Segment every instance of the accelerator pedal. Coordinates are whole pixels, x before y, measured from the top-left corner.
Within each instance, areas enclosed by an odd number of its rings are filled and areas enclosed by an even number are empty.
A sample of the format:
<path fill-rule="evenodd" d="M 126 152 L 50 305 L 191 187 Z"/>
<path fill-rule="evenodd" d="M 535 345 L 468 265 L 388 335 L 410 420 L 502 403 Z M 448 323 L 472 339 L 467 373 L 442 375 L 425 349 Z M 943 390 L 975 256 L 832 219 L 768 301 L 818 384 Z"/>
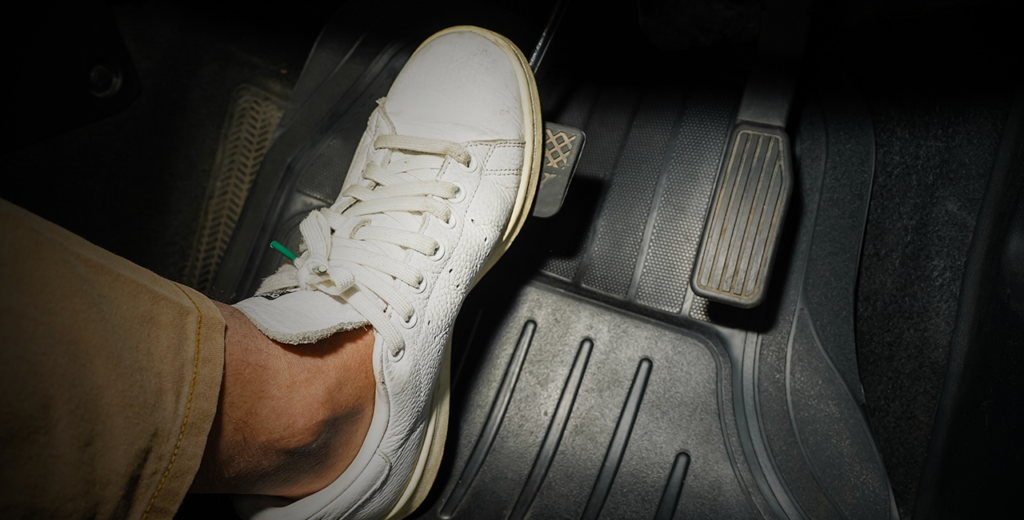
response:
<path fill-rule="evenodd" d="M 694 293 L 710 300 L 745 308 L 754 307 L 764 300 L 793 184 L 791 144 L 784 129 L 792 100 L 806 33 L 808 0 L 774 0 L 767 3 L 758 44 L 757 64 L 748 80 L 710 204 L 702 239 L 692 271 L 691 283 Z"/>

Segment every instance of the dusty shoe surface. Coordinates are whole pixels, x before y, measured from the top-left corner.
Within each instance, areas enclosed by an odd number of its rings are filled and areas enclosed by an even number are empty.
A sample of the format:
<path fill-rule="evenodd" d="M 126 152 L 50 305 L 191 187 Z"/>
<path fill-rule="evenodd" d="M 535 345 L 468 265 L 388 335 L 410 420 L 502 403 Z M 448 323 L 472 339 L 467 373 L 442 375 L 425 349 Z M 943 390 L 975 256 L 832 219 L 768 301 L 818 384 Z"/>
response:
<path fill-rule="evenodd" d="M 524 55 L 509 40 L 489 30 L 461 25 L 432 35 L 416 50 L 372 115 L 349 169 L 341 194 L 333 206 L 312 213 L 302 222 L 303 253 L 265 281 L 255 296 L 236 304 L 269 338 L 288 343 L 310 343 L 340 331 L 372 324 L 375 332 L 374 366 L 377 382 L 374 416 L 363 446 L 350 466 L 335 482 L 316 494 L 288 504 L 272 498 L 238 497 L 235 505 L 242 517 L 268 519 L 345 518 L 401 518 L 419 506 L 434 480 L 447 429 L 448 397 L 448 348 L 454 321 L 468 291 L 507 249 L 529 214 L 540 168 L 540 113 L 535 82 Z"/>

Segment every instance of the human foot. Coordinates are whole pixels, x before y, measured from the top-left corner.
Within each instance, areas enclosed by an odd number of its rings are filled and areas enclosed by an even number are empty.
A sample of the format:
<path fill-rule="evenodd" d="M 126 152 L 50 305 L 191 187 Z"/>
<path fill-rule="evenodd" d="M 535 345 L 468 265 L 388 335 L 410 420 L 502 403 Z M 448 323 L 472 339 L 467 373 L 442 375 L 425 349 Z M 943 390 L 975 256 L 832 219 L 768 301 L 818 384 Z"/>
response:
<path fill-rule="evenodd" d="M 341 195 L 333 206 L 314 212 L 300 225 L 305 247 L 300 257 L 263 282 L 257 296 L 236 304 L 268 337 L 286 343 L 306 343 L 369 324 L 375 329 L 373 364 L 377 384 L 373 418 L 361 448 L 346 471 L 322 491 L 288 505 L 244 499 L 235 502 L 241 515 L 265 518 L 331 518 L 345 514 L 352 518 L 397 518 L 407 515 L 423 500 L 435 477 L 447 429 L 448 347 L 455 318 L 468 291 L 509 246 L 528 216 L 540 169 L 540 113 L 535 82 L 523 54 L 506 38 L 485 29 L 463 26 L 434 34 L 415 52 L 371 117 L 348 172 Z"/>

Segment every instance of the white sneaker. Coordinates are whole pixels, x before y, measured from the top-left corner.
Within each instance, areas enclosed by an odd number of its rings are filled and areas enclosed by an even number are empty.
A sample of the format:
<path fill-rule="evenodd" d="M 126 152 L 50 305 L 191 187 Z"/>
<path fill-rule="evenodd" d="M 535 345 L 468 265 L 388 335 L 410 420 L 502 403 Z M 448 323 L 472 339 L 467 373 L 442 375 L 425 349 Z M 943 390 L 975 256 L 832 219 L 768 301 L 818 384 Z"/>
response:
<path fill-rule="evenodd" d="M 416 50 L 372 115 L 349 169 L 341 195 L 331 208 L 313 212 L 301 225 L 303 255 L 263 282 L 257 296 L 236 304 L 269 338 L 288 343 L 306 343 L 370 323 L 375 331 L 374 368 L 378 384 L 373 418 L 363 446 L 347 470 L 323 491 L 286 505 L 272 499 L 238 498 L 235 507 L 243 517 L 265 519 L 350 518 L 402 518 L 422 503 L 436 475 L 447 431 L 449 346 L 452 327 L 467 292 L 511 244 L 529 214 L 540 170 L 541 122 L 536 84 L 525 57 L 508 39 L 484 29 L 462 25 L 436 33 Z"/>

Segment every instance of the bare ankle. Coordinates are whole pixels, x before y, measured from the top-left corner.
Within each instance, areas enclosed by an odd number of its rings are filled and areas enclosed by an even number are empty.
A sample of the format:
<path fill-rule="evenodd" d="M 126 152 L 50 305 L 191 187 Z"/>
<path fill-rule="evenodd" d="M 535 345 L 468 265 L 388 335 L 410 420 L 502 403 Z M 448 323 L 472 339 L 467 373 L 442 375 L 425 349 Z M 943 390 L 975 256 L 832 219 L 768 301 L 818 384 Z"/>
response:
<path fill-rule="evenodd" d="M 217 305 L 226 322 L 224 376 L 217 414 L 208 440 L 201 467 L 190 491 L 275 495 L 298 498 L 314 493 L 334 481 L 349 465 L 361 446 L 372 418 L 375 390 L 372 362 L 374 336 L 370 328 L 341 332 L 315 343 L 300 345 L 281 344 L 266 337 L 238 309 L 222 304 Z"/>

